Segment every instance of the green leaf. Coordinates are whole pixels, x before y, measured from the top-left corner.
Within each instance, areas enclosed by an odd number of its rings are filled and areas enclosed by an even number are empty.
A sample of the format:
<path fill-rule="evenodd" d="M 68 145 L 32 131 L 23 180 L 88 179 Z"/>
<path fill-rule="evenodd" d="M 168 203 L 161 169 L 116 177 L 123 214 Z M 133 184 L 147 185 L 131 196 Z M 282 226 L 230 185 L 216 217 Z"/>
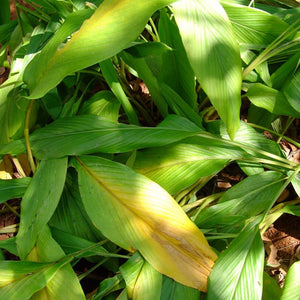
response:
<path fill-rule="evenodd" d="M 149 18 L 155 10 L 171 3 L 172 1 L 166 0 L 143 1 L 138 4 L 133 0 L 104 0 L 103 2 L 90 18 L 86 20 L 78 31 L 74 33 L 70 40 L 64 45 L 60 45 L 71 32 L 67 31 L 68 35 L 64 34 L 63 29 L 58 32 L 62 38 L 58 39 L 53 38 L 41 52 L 32 61 L 28 66 L 24 74 L 24 80 L 29 86 L 31 98 L 40 98 L 53 88 L 67 75 L 71 73 L 82 69 L 109 58 L 123 50 L 130 42 L 135 40 L 142 31 Z M 131 21 L 135 19 L 134 25 Z M 58 50 L 56 46 L 60 46 Z"/>
<path fill-rule="evenodd" d="M 253 104 L 257 106 L 265 109 L 274 114 L 279 115 L 284 115 L 289 116 L 300 117 L 300 112 L 297 111 L 292 107 L 283 93 L 274 89 L 259 83 L 255 83 L 249 87 L 248 91 L 247 91 L 246 95 Z"/>
<path fill-rule="evenodd" d="M 13 237 L 3 240 L 0 241 L 0 248 L 3 249 L 4 249 L 17 256 L 18 256 L 17 246 L 16 243 L 16 238 L 14 237 Z"/>
<path fill-rule="evenodd" d="M 50 300 L 54 299 L 61 300 L 68 299 L 81 300 L 85 299 L 85 297 L 76 274 L 75 273 L 70 264 L 66 264 L 56 272 L 52 278 L 48 281 L 45 287 L 32 296 L 31 300 Z M 61 248 L 57 243 L 52 237 L 48 226 L 45 226 L 43 230 L 41 231 L 36 243 L 36 245 L 28 256 L 29 260 L 41 262 L 65 261 L 70 262 L 72 259 L 72 257 L 67 258 Z M 63 282 L 65 284 L 60 284 Z"/>
<path fill-rule="evenodd" d="M 131 299 L 132 297 L 135 286 L 135 284 L 145 262 L 144 258 L 138 253 L 140 252 L 135 252 L 128 261 L 121 266 L 120 267 L 120 271 L 126 283 L 127 294 Z"/>
<path fill-rule="evenodd" d="M 241 99 L 240 95 L 242 78 L 242 70 L 239 47 L 233 33 L 231 24 L 223 8 L 217 0 L 204 1 L 190 0 L 180 0 L 173 4 L 173 10 L 189 60 L 198 80 L 212 103 L 225 123 L 230 137 L 233 138 L 236 132 L 239 127 Z"/>
<path fill-rule="evenodd" d="M 4 202 L 11 199 L 18 198 L 22 197 L 27 188 L 31 181 L 31 178 L 27 177 L 24 178 L 7 180 L 1 180 L 0 178 L 0 203 Z"/>
<path fill-rule="evenodd" d="M 114 291 L 124 288 L 124 285 L 122 281 L 122 276 L 119 274 L 118 274 L 113 277 L 107 278 L 103 280 L 100 284 L 97 294 L 93 297 L 93 300 L 98 300 L 103 299 L 103 297 L 109 294 Z"/>
<path fill-rule="evenodd" d="M 231 22 L 233 27 L 234 33 L 240 43 L 244 44 L 250 48 L 254 49 L 263 48 L 267 45 L 273 41 L 288 28 L 288 24 L 281 20 L 281 19 L 262 10 L 251 7 L 239 5 L 234 3 L 230 4 L 226 1 L 220 1 L 224 8 Z"/>
<path fill-rule="evenodd" d="M 82 157 L 71 160 L 79 173 L 79 183 L 80 191 L 86 211 L 93 222 L 106 237 L 121 247 L 131 251 L 139 250 L 148 262 L 159 272 L 165 274 L 186 285 L 205 290 L 206 286 L 206 280 L 216 256 L 209 246 L 200 230 L 191 222 L 174 199 L 158 185 L 127 167 L 118 163 L 97 157 Z"/>
<path fill-rule="evenodd" d="M 298 70 L 291 79 L 283 88 L 283 92 L 286 97 L 288 101 L 294 110 L 295 109 L 299 114 L 300 112 L 300 104 L 299 100 L 300 86 L 300 67 Z"/>
<path fill-rule="evenodd" d="M 7 23 L 9 23 L 10 19 L 10 1 L 8 0 L 2 0 L 1 2 L 0 19 L 0 25 Z"/>
<path fill-rule="evenodd" d="M 29 299 L 33 294 L 43 288 L 55 274 L 56 272 L 70 261 L 70 259 L 53 264 L 54 263 L 42 263 L 22 261 L 0 261 L 0 299 L 19 300 L 25 300 Z"/>
<path fill-rule="evenodd" d="M 175 144 L 164 147 L 154 148 L 138 151 L 133 167 L 138 172 L 146 176 L 160 185 L 171 194 L 175 194 L 191 185 L 201 178 L 215 174 L 225 167 L 229 160 L 224 157 L 224 153 L 217 153 L 214 148 L 210 149 L 196 145 L 179 143 L 181 144 Z"/>
<path fill-rule="evenodd" d="M 63 158 L 61 159 L 56 159 L 45 161 L 41 161 L 36 173 L 35 174 L 24 195 L 21 205 L 21 215 L 19 231 L 17 235 L 17 244 L 20 257 L 24 259 L 34 246 L 39 234 L 45 225 L 46 225 L 53 214 L 60 199 L 65 181 L 67 166 L 67 158 Z"/>
<path fill-rule="evenodd" d="M 159 111 L 165 118 L 168 114 L 168 106 L 161 92 L 160 84 L 161 82 L 160 75 L 162 71 L 163 67 L 163 62 L 162 58 L 164 53 L 167 49 L 160 47 L 159 49 L 155 43 L 145 43 L 136 45 L 121 52 L 121 58 L 131 67 L 137 72 L 139 77 L 145 82 L 151 94 L 152 99 L 158 108 Z"/>
<path fill-rule="evenodd" d="M 111 60 L 107 59 L 108 60 L 105 60 L 100 63 L 100 67 L 103 75 L 107 83 L 116 97 L 119 101 L 123 108 L 127 116 L 130 123 L 135 125 L 139 125 L 138 117 L 137 117 L 136 113 L 128 99 L 121 85 L 115 69 Z"/>
<path fill-rule="evenodd" d="M 158 73 L 158 83 L 164 82 L 181 97 L 193 110 L 197 109 L 197 103 L 196 86 L 194 72 L 188 60 L 180 35 L 179 30 L 174 21 L 171 21 L 165 10 L 161 10 L 160 15 L 158 28 L 160 40 L 174 50 L 162 53 L 162 64 Z"/>
<path fill-rule="evenodd" d="M 35 156 L 40 159 L 58 158 L 67 155 L 76 155 L 100 152 L 109 153 L 117 153 L 131 151 L 136 149 L 166 145 L 196 134 L 202 130 L 184 118 L 169 117 L 158 126 L 154 128 L 150 127 L 141 127 L 133 125 L 117 124 L 93 115 L 85 115 L 59 119 L 47 126 L 34 132 L 30 138 L 30 142 L 32 150 Z M 0 154 L 16 154 L 16 152 L 25 152 L 25 143 L 17 140 L 16 142 L 0 147 Z"/>
<path fill-rule="evenodd" d="M 299 280 L 300 276 L 300 261 L 298 261 L 293 264 L 289 270 L 285 280 L 285 283 L 282 295 L 281 300 L 295 300 L 299 299 L 300 291 L 300 284 Z"/>
<path fill-rule="evenodd" d="M 279 286 L 276 281 L 265 272 L 264 271 L 263 278 L 263 287 L 262 300 L 270 300 L 268 299 L 279 300 L 280 298 L 282 293 L 282 289 Z"/>
<path fill-rule="evenodd" d="M 118 120 L 120 105 L 113 93 L 107 90 L 103 90 L 93 95 L 91 98 L 84 102 L 79 112 L 80 115 L 91 114 L 99 116 L 107 119 L 113 122 L 117 122 Z"/>
<path fill-rule="evenodd" d="M 162 292 L 161 295 L 160 300 L 181 300 L 185 299 L 192 300 L 199 300 L 200 298 L 200 292 L 197 290 L 183 285 L 165 276 L 163 278 Z"/>
<path fill-rule="evenodd" d="M 173 111 L 178 115 L 186 118 L 193 122 L 202 129 L 202 119 L 198 113 L 193 109 L 171 88 L 162 82 L 160 85 L 162 89 L 162 94 L 166 102 Z"/>
<path fill-rule="evenodd" d="M 160 298 L 162 282 L 162 275 L 154 269 L 142 258 L 137 251 L 127 262 L 120 267 L 121 273 L 126 283 L 127 292 L 128 298 L 137 300 L 141 299 L 147 299 L 151 300 Z"/>
<path fill-rule="evenodd" d="M 264 249 L 257 223 L 254 221 L 247 226 L 233 241 L 228 248 L 222 253 L 217 261 L 209 278 L 209 284 L 207 296 L 208 300 L 223 300 L 243 299 L 260 300 L 262 295 L 263 274 L 264 262 Z M 224 270 L 227 270 L 231 273 L 224 272 Z"/>
<path fill-rule="evenodd" d="M 270 208 L 277 198 L 279 190 L 282 188 L 284 177 L 281 173 L 272 171 L 266 172 L 248 177 L 228 190 L 221 198 L 217 204 L 205 209 L 199 213 L 194 222 L 201 228 L 210 228 L 238 223 L 249 218 L 257 215 Z"/>
<path fill-rule="evenodd" d="M 97 230 L 88 217 L 83 205 L 79 190 L 78 184 L 78 180 L 76 172 L 74 169 L 69 169 L 68 171 L 64 188 L 61 198 L 57 207 L 54 213 L 49 222 L 50 226 L 57 228 L 63 231 L 93 242 L 96 242 L 103 239 L 103 235 Z"/>

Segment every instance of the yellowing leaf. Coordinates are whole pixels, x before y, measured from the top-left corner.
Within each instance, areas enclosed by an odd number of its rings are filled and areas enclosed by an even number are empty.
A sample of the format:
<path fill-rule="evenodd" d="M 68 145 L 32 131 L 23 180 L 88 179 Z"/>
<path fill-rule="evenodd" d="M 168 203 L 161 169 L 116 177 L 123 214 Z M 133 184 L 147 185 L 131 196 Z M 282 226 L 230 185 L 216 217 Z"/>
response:
<path fill-rule="evenodd" d="M 195 224 L 190 220 L 172 197 L 160 186 L 144 176 L 137 173 L 126 166 L 102 158 L 89 156 L 82 156 L 72 161 L 79 174 L 79 183 L 80 191 L 85 208 L 89 216 L 97 228 L 109 239 L 120 246 L 130 251 L 139 250 L 148 262 L 158 271 L 185 285 L 204 291 L 207 289 L 207 280 L 217 256 L 209 246 L 204 236 Z"/>
<path fill-rule="evenodd" d="M 58 84 L 63 78 L 69 74 L 104 60 L 116 54 L 128 46 L 129 43 L 135 40 L 142 31 L 150 16 L 158 9 L 171 3 L 171 0 L 156 0 L 146 1 L 124 0 L 104 0 L 91 17 L 84 22 L 79 30 L 73 34 L 72 38 L 60 50 L 53 51 L 51 40 L 46 46 L 32 61 L 28 66 L 24 74 L 24 80 L 28 85 L 31 92 L 30 97 L 35 98 L 41 97 Z M 47 63 L 40 63 L 44 61 Z"/>

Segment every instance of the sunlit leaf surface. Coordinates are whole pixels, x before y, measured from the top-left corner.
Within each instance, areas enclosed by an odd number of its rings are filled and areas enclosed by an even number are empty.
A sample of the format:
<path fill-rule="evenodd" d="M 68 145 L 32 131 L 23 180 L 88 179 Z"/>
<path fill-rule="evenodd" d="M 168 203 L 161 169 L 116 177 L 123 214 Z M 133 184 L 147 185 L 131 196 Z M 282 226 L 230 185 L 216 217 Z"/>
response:
<path fill-rule="evenodd" d="M 158 185 L 127 167 L 118 163 L 97 157 L 86 157 L 82 156 L 72 161 L 78 171 L 80 191 L 86 211 L 93 222 L 105 236 L 120 246 L 131 251 L 139 250 L 148 262 L 158 271 L 186 285 L 202 290 L 206 290 L 207 277 L 217 256 L 211 249 L 202 233 L 189 219 L 171 196 Z"/>

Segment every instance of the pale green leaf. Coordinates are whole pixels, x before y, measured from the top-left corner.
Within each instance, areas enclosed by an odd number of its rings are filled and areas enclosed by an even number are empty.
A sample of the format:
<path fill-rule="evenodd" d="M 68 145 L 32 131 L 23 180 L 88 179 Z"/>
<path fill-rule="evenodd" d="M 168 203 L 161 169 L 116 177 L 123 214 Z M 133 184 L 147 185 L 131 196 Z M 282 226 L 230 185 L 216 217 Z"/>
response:
<path fill-rule="evenodd" d="M 202 290 L 206 290 L 206 281 L 216 256 L 209 246 L 200 230 L 192 223 L 172 197 L 158 185 L 127 167 L 118 163 L 97 157 L 82 157 L 72 160 L 79 174 L 79 181 L 80 191 L 86 211 L 93 222 L 101 232 L 113 242 L 126 249 L 132 251 L 139 250 L 148 262 L 159 272 L 165 274 L 186 285 Z"/>
<path fill-rule="evenodd" d="M 285 280 L 285 283 L 282 295 L 281 300 L 297 300 L 299 299 L 300 291 L 300 279 L 299 281 L 300 275 L 300 261 L 298 261 L 293 264 L 289 270 Z"/>
<path fill-rule="evenodd" d="M 79 109 L 79 114 L 83 115 L 86 114 L 90 114 L 97 115 L 112 121 L 117 122 L 119 114 L 120 104 L 117 100 L 113 93 L 107 90 L 103 90 L 93 95 L 91 98 L 84 102 L 80 110 Z"/>
<path fill-rule="evenodd" d="M 150 16 L 158 9 L 173 2 L 168 0 L 141 1 L 137 3 L 132 0 L 104 0 L 103 2 L 90 18 L 86 20 L 78 31 L 74 33 L 70 40 L 64 45 L 59 45 L 64 39 L 49 42 L 45 48 L 36 56 L 26 69 L 24 76 L 24 80 L 29 86 L 31 98 L 40 98 L 59 83 L 65 76 L 71 73 L 87 67 L 104 60 L 118 53 L 125 48 L 131 41 L 135 40 L 142 31 Z M 59 33 L 65 38 L 68 36 L 61 29 Z M 57 46 L 62 46 L 58 50 Z M 136 21 L 132 23 L 133 18 Z"/>
<path fill-rule="evenodd" d="M 223 8 L 217 0 L 204 1 L 192 0 L 180 0 L 173 4 L 173 9 L 176 21 L 178 25 L 184 46 L 191 65 L 202 87 L 219 114 L 221 118 L 226 124 L 229 135 L 233 138 L 239 126 L 241 98 L 240 96 L 242 77 L 242 70 L 239 47 L 233 33 L 231 24 Z"/>
<path fill-rule="evenodd" d="M 277 90 L 259 83 L 255 83 L 249 87 L 248 91 L 247 91 L 246 95 L 253 104 L 257 106 L 265 109 L 274 114 L 279 115 L 284 115 L 289 116 L 300 117 L 300 112 L 296 111 L 290 104 L 283 93 Z"/>
<path fill-rule="evenodd" d="M 233 241 L 228 248 L 222 253 L 217 261 L 209 278 L 209 284 L 207 298 L 209 300 L 234 300 L 247 299 L 256 300 L 260 300 L 262 295 L 263 274 L 264 262 L 264 249 L 259 230 L 256 221 L 248 225 Z"/>
<path fill-rule="evenodd" d="M 132 298 L 133 293 L 137 279 L 145 262 L 144 258 L 138 253 L 140 252 L 135 252 L 128 261 L 121 266 L 120 267 L 120 271 L 126 283 L 127 296 L 128 294 L 129 298 Z"/>
<path fill-rule="evenodd" d="M 236 4 L 231 4 L 226 1 L 220 1 L 226 12 L 230 20 L 233 27 L 234 33 L 240 43 L 245 44 L 250 48 L 255 49 L 259 48 L 263 48 L 274 40 L 288 28 L 288 24 L 283 21 L 279 18 L 265 11 L 251 7 L 244 6 Z"/>
<path fill-rule="evenodd" d="M 0 261 L 0 299 L 19 300 L 25 300 L 29 299 L 33 294 L 44 287 L 60 268 L 70 261 L 70 260 L 63 260 L 60 262 L 53 264 L 22 261 Z"/>
<path fill-rule="evenodd" d="M 165 147 L 154 148 L 138 151 L 135 160 L 133 167 L 135 170 L 151 179 L 160 185 L 171 194 L 175 194 L 191 185 L 201 178 L 215 174 L 225 167 L 229 161 L 223 151 L 217 152 L 217 149 L 208 147 L 206 148 L 199 145 L 185 144 L 182 143 L 178 144 L 169 145 Z"/>
<path fill-rule="evenodd" d="M 127 294 L 130 299 L 137 299 L 135 300 L 143 299 L 147 299 L 151 300 L 160 298 L 162 282 L 162 275 L 154 269 L 152 268 L 150 264 L 145 261 L 137 251 L 127 262 L 120 267 L 121 273 L 126 283 Z"/>
<path fill-rule="evenodd" d="M 59 201 L 60 197 L 62 193 L 66 175 L 67 165 L 67 158 L 60 159 L 56 159 L 45 161 L 41 161 L 35 174 L 24 195 L 21 205 L 21 217 L 19 231 L 17 235 L 17 241 L 19 256 L 24 259 L 32 249 L 37 239 L 40 232 L 47 223 L 53 214 Z"/>
<path fill-rule="evenodd" d="M 84 294 L 78 279 L 75 273 L 70 264 L 66 264 L 56 272 L 52 278 L 48 281 L 45 287 L 33 295 L 32 300 L 53 300 L 51 299 L 60 300 L 70 299 L 75 300 L 81 300 L 85 299 Z M 65 255 L 62 249 L 52 237 L 48 226 L 45 226 L 41 232 L 37 240 L 36 245 L 28 256 L 27 259 L 34 261 L 43 262 L 51 262 L 60 260 L 64 261 L 66 259 L 63 259 Z"/>

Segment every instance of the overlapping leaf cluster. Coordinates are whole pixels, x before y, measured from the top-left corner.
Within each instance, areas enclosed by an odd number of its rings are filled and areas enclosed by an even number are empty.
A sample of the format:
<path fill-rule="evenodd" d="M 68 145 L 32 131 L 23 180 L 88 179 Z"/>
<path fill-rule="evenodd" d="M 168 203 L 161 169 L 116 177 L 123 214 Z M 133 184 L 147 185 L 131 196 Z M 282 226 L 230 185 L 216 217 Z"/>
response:
<path fill-rule="evenodd" d="M 289 184 L 300 197 L 299 163 L 284 153 L 277 142 L 265 138 L 261 131 L 266 129 L 299 148 L 300 144 L 284 136 L 285 131 L 300 114 L 299 95 L 300 78 L 299 59 L 300 10 L 296 1 L 265 1 L 221 0 L 164 0 L 136 1 L 130 0 L 66 1 L 30 0 L 31 9 L 17 4 L 18 22 L 8 20 L 9 1 L 5 1 L 0 14 L 0 64 L 10 69 L 10 76 L 0 87 L 0 203 L 21 197 L 20 223 L 16 236 L 0 242 L 0 248 L 19 257 L 21 261 L 0 260 L 0 299 L 86 299 L 80 281 L 95 268 L 103 267 L 113 275 L 103 280 L 88 299 L 199 299 L 200 291 L 207 292 L 207 299 L 270 299 L 276 289 L 276 299 L 296 299 L 300 290 L 295 279 L 299 274 L 298 262 L 291 268 L 283 293 L 264 271 L 264 250 L 260 233 L 285 211 L 299 216 L 299 199 L 277 207 L 275 218 L 272 212 L 277 199 Z M 245 174 L 245 179 L 223 193 L 212 193 L 201 199 L 199 191 L 223 169 L 236 163 Z M 95 267 L 81 275 L 75 274 L 76 265 L 82 258 L 92 262 Z M 136 94 L 134 84 L 143 82 L 148 87 L 147 99 Z M 248 123 L 240 120 L 242 98 L 249 104 Z M 279 126 L 284 120 L 287 124 L 282 130 Z"/>

